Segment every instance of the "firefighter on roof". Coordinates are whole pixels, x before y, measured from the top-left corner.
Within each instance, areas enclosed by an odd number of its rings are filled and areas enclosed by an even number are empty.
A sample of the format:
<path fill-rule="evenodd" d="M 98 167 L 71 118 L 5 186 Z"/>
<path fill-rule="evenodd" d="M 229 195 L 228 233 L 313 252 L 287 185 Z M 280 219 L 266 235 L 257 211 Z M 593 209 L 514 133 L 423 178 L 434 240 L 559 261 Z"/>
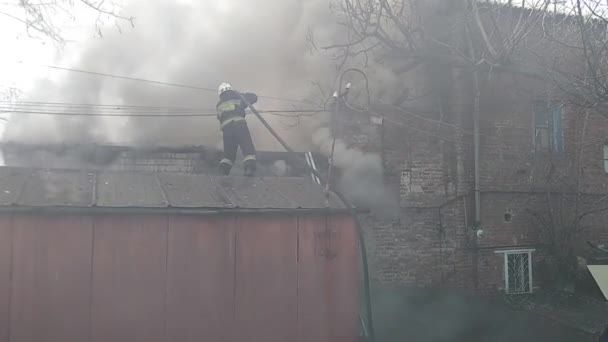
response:
<path fill-rule="evenodd" d="M 239 146 L 244 157 L 244 167 L 246 176 L 253 176 L 256 171 L 256 153 L 248 127 L 245 118 L 245 110 L 248 105 L 234 89 L 227 83 L 223 83 L 218 87 L 219 101 L 216 107 L 218 118 L 223 134 L 224 156 L 220 163 L 221 172 L 225 175 L 229 174 L 236 158 L 237 150 Z M 249 104 L 253 104 L 257 102 L 258 96 L 252 93 L 244 93 L 243 96 Z"/>

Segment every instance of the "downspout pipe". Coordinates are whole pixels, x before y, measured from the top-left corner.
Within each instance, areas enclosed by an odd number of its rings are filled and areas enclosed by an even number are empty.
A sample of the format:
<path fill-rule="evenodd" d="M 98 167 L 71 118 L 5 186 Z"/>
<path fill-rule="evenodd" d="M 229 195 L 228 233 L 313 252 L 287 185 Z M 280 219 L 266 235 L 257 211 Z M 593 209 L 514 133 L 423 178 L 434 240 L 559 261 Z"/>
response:
<path fill-rule="evenodd" d="M 477 71 L 474 71 L 473 76 L 474 80 L 475 92 L 473 115 L 474 143 L 474 189 L 475 211 L 475 225 L 478 230 L 481 219 L 480 184 L 480 129 L 479 125 L 480 115 L 480 90 L 479 79 Z"/>
<path fill-rule="evenodd" d="M 474 85 L 473 114 L 473 124 L 474 146 L 474 187 L 475 215 L 475 220 L 474 224 L 475 229 L 479 229 L 481 218 L 480 189 L 480 129 L 479 125 L 480 113 L 480 101 L 481 91 L 479 77 L 479 73 L 475 64 L 473 67 L 472 73 Z M 470 58 L 475 61 L 475 50 L 470 28 L 468 22 L 465 26 L 465 32 Z M 468 6 L 468 2 L 466 0 L 464 5 Z"/>

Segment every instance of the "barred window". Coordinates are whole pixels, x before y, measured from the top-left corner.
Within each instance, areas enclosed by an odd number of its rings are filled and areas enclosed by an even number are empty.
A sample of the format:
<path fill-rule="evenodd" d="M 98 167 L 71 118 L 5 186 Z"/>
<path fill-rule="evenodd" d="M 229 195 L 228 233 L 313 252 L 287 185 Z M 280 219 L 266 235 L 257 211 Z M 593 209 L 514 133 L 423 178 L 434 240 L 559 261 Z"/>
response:
<path fill-rule="evenodd" d="M 532 272 L 532 252 L 535 250 L 516 250 L 512 251 L 502 251 L 496 252 L 504 255 L 505 292 L 508 294 L 518 294 L 531 293 L 533 289 Z"/>

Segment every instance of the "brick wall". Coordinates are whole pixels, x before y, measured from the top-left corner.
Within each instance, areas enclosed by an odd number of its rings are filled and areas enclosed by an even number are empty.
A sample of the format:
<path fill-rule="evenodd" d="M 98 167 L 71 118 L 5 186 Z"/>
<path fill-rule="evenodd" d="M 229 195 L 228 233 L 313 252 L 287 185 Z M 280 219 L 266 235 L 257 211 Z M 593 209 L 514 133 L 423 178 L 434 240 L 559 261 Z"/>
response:
<path fill-rule="evenodd" d="M 401 211 L 398 219 L 386 220 L 369 216 L 364 219 L 375 278 L 377 282 L 416 286 L 443 286 L 478 289 L 482 291 L 499 291 L 504 289 L 504 256 L 496 251 L 533 248 L 533 273 L 535 288 L 542 288 L 552 282 L 552 259 L 541 238 L 540 229 L 530 213 L 546 210 L 545 194 L 547 190 L 563 191 L 567 188 L 561 185 L 580 179 L 580 189 L 592 197 L 607 193 L 608 179 L 603 164 L 603 145 L 608 127 L 608 119 L 591 112 L 588 117 L 575 108 L 565 106 L 563 114 L 564 153 L 558 156 L 535 152 L 533 139 L 534 101 L 548 92 L 546 85 L 511 76 L 496 76 L 482 85 L 480 154 L 481 206 L 481 228 L 484 234 L 480 239 L 473 227 L 473 147 L 470 76 L 454 70 L 443 83 L 449 87 L 448 104 L 440 111 L 436 110 L 438 100 L 433 98 L 405 103 L 403 111 L 387 105 L 374 108 L 387 118 L 382 127 L 382 149 L 386 185 L 400 197 Z M 585 255 L 585 240 L 608 241 L 608 231 L 605 227 L 608 217 L 604 212 L 587 217 L 581 234 L 578 253 Z M 415 72 L 416 77 L 432 77 L 422 72 Z M 425 88 L 414 91 L 420 93 L 435 90 Z M 429 82 L 418 82 L 426 87 Z"/>

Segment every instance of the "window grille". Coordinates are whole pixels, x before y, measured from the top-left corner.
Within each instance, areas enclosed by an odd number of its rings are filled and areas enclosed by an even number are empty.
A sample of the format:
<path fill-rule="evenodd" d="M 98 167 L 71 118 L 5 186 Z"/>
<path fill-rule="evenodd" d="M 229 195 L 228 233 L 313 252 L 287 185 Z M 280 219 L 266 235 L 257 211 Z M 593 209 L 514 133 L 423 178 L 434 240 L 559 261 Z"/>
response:
<path fill-rule="evenodd" d="M 532 254 L 533 250 L 518 250 L 516 251 L 501 251 L 496 253 L 502 253 L 504 257 L 505 292 L 508 294 L 518 294 L 531 293 L 533 289 L 532 266 Z"/>

